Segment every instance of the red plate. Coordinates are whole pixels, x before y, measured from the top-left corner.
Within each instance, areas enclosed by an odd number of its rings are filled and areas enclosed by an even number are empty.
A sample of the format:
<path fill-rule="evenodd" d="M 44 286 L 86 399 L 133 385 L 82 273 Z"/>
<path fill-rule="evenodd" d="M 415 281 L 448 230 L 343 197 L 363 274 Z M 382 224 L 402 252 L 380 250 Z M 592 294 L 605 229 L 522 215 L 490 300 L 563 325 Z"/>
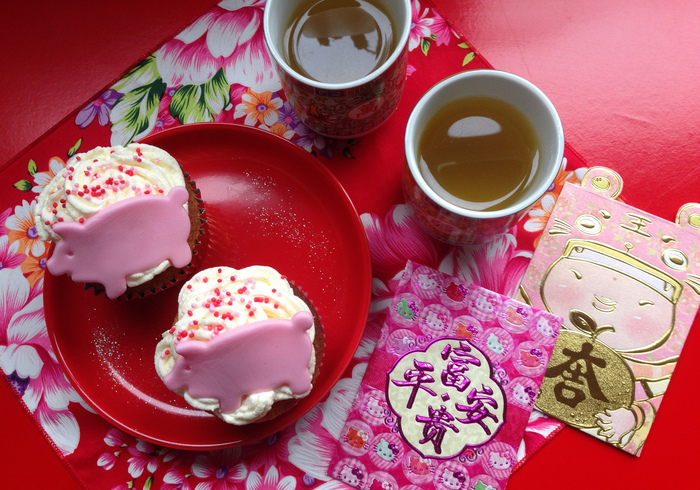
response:
<path fill-rule="evenodd" d="M 244 126 L 205 123 L 178 127 L 146 137 L 143 142 L 158 146 L 171 153 L 196 182 L 205 203 L 209 240 L 201 268 L 223 265 L 240 268 L 252 265 L 271 265 L 301 288 L 313 302 L 323 322 L 326 346 L 320 374 L 310 394 L 291 411 L 270 422 L 239 427 L 227 424 L 211 414 L 194 409 L 164 386 L 154 369 L 154 351 L 162 333 L 170 327 L 177 312 L 178 286 L 145 298 L 128 301 L 107 299 L 104 295 L 95 295 L 63 276 L 46 275 L 44 296 L 47 327 L 56 355 L 71 383 L 89 405 L 114 425 L 142 439 L 164 446 L 189 449 L 211 449 L 245 444 L 271 435 L 297 420 L 323 398 L 343 374 L 359 343 L 368 313 L 371 290 L 371 271 L 368 246 L 362 223 L 343 188 L 327 168 L 305 150 L 269 132 Z"/>

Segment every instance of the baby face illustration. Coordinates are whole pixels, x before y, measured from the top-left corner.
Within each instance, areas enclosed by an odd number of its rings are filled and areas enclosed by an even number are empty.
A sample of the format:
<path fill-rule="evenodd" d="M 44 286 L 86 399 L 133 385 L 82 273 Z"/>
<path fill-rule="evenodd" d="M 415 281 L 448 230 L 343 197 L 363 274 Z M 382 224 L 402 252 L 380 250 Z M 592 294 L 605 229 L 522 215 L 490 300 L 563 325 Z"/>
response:
<path fill-rule="evenodd" d="M 562 257 L 554 263 L 546 275 L 541 289 L 543 301 L 549 311 L 562 317 L 567 328 L 592 334 L 596 339 L 614 349 L 624 352 L 644 351 L 658 346 L 667 339 L 673 328 L 675 313 L 675 302 L 680 291 L 680 286 L 675 279 L 628 254 L 598 243 L 573 240 L 568 244 Z"/>

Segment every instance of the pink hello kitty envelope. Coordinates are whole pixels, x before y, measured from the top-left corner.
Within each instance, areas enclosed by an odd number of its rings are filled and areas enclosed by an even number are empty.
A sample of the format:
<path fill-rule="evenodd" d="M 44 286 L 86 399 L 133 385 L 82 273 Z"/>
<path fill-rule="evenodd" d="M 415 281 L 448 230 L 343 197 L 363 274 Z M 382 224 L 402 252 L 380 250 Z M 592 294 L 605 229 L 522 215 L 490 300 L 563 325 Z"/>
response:
<path fill-rule="evenodd" d="M 435 489 L 440 490 L 503 490 L 516 461 L 516 452 L 519 446 L 561 325 L 561 318 L 475 285 L 465 284 L 436 270 L 409 262 L 404 271 L 379 340 L 370 361 L 329 467 L 330 476 L 361 490 Z"/>
<path fill-rule="evenodd" d="M 535 406 L 541 411 L 635 455 L 640 454 L 697 311 L 700 294 L 700 204 L 688 204 L 680 208 L 675 224 L 614 200 L 620 193 L 623 181 L 614 171 L 600 167 L 588 169 L 580 186 L 567 184 L 561 193 L 521 284 L 521 298 L 530 305 L 557 314 L 564 320 Z"/>

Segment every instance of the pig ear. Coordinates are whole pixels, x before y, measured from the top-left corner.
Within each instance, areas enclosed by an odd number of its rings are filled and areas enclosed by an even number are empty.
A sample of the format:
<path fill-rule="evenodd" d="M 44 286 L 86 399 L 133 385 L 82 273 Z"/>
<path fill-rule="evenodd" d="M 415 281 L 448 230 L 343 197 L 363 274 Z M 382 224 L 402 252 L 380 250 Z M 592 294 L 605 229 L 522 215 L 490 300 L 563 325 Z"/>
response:
<path fill-rule="evenodd" d="M 178 343 L 175 349 L 178 354 L 185 358 L 190 359 L 194 359 L 203 355 L 206 351 L 207 346 L 205 342 L 191 340 L 189 341 L 185 341 Z"/>
<path fill-rule="evenodd" d="M 294 328 L 301 331 L 305 331 L 312 327 L 314 323 L 314 319 L 312 314 L 308 312 L 302 311 L 296 313 L 293 317 L 291 321 Z"/>
<path fill-rule="evenodd" d="M 57 223 L 53 225 L 53 231 L 57 234 L 63 239 L 70 240 L 68 241 L 75 240 L 82 235 L 83 225 L 72 222 L 66 222 L 62 223 Z"/>
<path fill-rule="evenodd" d="M 168 198 L 173 202 L 180 205 L 183 205 L 188 202 L 189 198 L 189 194 L 186 188 L 181 186 L 176 186 L 169 191 Z"/>

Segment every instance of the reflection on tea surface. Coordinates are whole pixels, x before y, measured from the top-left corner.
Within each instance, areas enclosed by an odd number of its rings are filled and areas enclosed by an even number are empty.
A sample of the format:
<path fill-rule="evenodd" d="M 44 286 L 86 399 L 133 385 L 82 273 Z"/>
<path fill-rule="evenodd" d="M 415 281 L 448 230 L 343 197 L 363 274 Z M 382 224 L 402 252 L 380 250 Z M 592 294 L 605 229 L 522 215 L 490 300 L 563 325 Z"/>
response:
<path fill-rule="evenodd" d="M 521 111 L 506 102 L 488 97 L 464 97 L 438 110 L 428 121 L 419 139 L 418 154 L 420 171 L 429 186 L 447 201 L 466 209 L 481 211 L 504 209 L 519 201 L 531 186 L 539 165 L 540 152 L 538 139 L 533 126 Z"/>
<path fill-rule="evenodd" d="M 383 64 L 390 56 L 396 44 L 395 36 L 390 19 L 375 0 L 308 0 L 301 3 L 292 14 L 285 33 L 285 42 L 287 62 L 293 70 L 309 78 L 326 83 L 341 83 L 356 80 L 367 75 Z"/>

